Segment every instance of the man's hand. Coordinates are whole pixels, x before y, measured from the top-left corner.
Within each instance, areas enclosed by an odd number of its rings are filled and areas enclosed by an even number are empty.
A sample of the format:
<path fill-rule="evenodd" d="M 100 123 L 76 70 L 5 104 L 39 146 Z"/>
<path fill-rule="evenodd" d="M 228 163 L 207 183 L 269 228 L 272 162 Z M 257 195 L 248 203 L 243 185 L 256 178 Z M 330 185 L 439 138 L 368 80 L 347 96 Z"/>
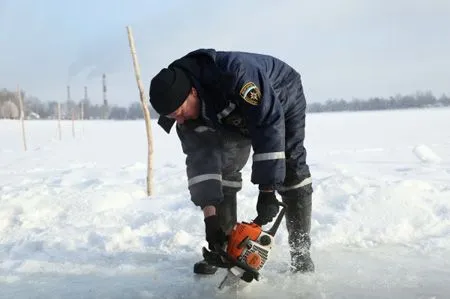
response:
<path fill-rule="evenodd" d="M 256 219 L 255 218 L 255 223 L 260 225 L 264 225 L 272 221 L 274 217 L 278 214 L 279 210 L 279 202 L 276 197 L 274 191 L 260 191 L 257 202 L 257 207 L 256 207 L 258 215 Z"/>
<path fill-rule="evenodd" d="M 209 216 L 204 219 L 205 224 L 206 240 L 208 243 L 208 248 L 212 251 L 216 251 L 216 246 L 223 247 L 224 244 L 226 240 L 226 236 L 222 229 L 220 227 L 218 216 L 214 214 L 214 215 Z"/>

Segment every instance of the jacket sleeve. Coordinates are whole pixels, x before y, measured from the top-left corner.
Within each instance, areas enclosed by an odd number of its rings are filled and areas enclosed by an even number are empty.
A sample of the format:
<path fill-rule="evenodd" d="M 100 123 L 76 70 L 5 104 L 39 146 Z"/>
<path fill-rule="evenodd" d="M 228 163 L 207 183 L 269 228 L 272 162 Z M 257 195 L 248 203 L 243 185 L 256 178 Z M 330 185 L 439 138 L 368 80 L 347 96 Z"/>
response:
<path fill-rule="evenodd" d="M 284 113 L 280 102 L 277 98 L 273 89 L 263 72 L 257 67 L 248 63 L 242 62 L 239 64 L 234 64 L 234 71 L 237 75 L 235 86 L 235 91 L 238 95 L 239 106 L 240 106 L 248 127 L 254 153 L 253 157 L 251 183 L 272 187 L 275 188 L 283 183 L 286 174 L 285 157 L 285 134 Z"/>
<path fill-rule="evenodd" d="M 206 126 L 195 124 L 190 120 L 181 125 L 177 125 L 177 133 L 180 139 L 183 151 L 186 155 L 186 168 L 188 180 L 188 187 L 191 195 L 191 199 L 194 204 L 202 208 L 208 205 L 218 205 L 223 199 L 221 168 L 222 163 L 221 156 L 221 143 L 218 133 L 211 128 Z"/>

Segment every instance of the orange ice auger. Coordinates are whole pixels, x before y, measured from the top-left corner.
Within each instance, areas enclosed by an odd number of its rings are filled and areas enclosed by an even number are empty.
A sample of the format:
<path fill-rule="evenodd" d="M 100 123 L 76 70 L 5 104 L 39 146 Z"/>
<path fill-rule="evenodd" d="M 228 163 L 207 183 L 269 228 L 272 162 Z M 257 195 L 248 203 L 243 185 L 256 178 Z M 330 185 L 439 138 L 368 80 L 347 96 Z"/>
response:
<path fill-rule="evenodd" d="M 228 272 L 219 286 L 220 290 L 229 280 L 236 281 L 241 279 L 249 283 L 254 279 L 259 281 L 259 272 L 265 264 L 272 248 L 275 234 L 279 227 L 285 212 L 286 205 L 280 202 L 281 209 L 272 227 L 268 231 L 263 231 L 262 227 L 258 222 L 258 216 L 252 223 L 243 222 L 235 224 L 232 231 L 229 236 L 226 251 L 220 248 L 216 248 L 217 253 L 210 252 L 204 247 L 203 254 L 206 260 L 214 264 L 220 264 L 217 266 L 228 268 Z"/>

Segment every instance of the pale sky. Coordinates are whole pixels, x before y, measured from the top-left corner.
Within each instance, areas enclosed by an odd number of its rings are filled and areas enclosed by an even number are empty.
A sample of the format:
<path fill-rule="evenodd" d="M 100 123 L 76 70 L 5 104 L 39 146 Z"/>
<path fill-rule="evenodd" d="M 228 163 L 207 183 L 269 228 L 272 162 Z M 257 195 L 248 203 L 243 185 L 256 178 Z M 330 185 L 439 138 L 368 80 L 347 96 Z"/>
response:
<path fill-rule="evenodd" d="M 139 98 L 125 27 L 129 24 L 133 30 L 144 84 L 147 96 L 150 78 L 173 60 L 197 48 L 209 48 L 257 52 L 273 55 L 282 59 L 297 69 L 302 76 L 308 102 L 323 102 L 332 98 L 350 100 L 354 98 L 384 97 L 430 90 L 437 96 L 445 93 L 450 96 L 450 0 L 328 0 L 291 0 L 208 1 L 92 0 L 0 0 L 0 88 L 16 89 L 17 83 L 28 93 L 44 101 L 66 101 L 66 84 L 71 85 L 73 99 L 80 100 L 87 85 L 91 102 L 101 104 L 102 99 L 101 74 L 106 72 L 108 84 L 108 96 L 110 103 L 125 106 Z"/>

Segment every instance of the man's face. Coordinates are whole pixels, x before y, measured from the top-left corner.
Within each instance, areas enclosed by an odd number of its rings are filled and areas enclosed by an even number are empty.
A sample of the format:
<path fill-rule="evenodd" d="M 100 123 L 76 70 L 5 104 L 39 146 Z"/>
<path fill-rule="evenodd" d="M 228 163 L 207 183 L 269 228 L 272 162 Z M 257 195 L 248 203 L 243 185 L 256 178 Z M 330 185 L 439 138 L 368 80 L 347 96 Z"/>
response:
<path fill-rule="evenodd" d="M 175 119 L 178 124 L 183 124 L 186 120 L 197 119 L 200 113 L 200 103 L 196 89 L 192 87 L 190 92 L 181 106 L 176 110 L 170 114 L 165 117 L 169 117 L 167 118 Z"/>

